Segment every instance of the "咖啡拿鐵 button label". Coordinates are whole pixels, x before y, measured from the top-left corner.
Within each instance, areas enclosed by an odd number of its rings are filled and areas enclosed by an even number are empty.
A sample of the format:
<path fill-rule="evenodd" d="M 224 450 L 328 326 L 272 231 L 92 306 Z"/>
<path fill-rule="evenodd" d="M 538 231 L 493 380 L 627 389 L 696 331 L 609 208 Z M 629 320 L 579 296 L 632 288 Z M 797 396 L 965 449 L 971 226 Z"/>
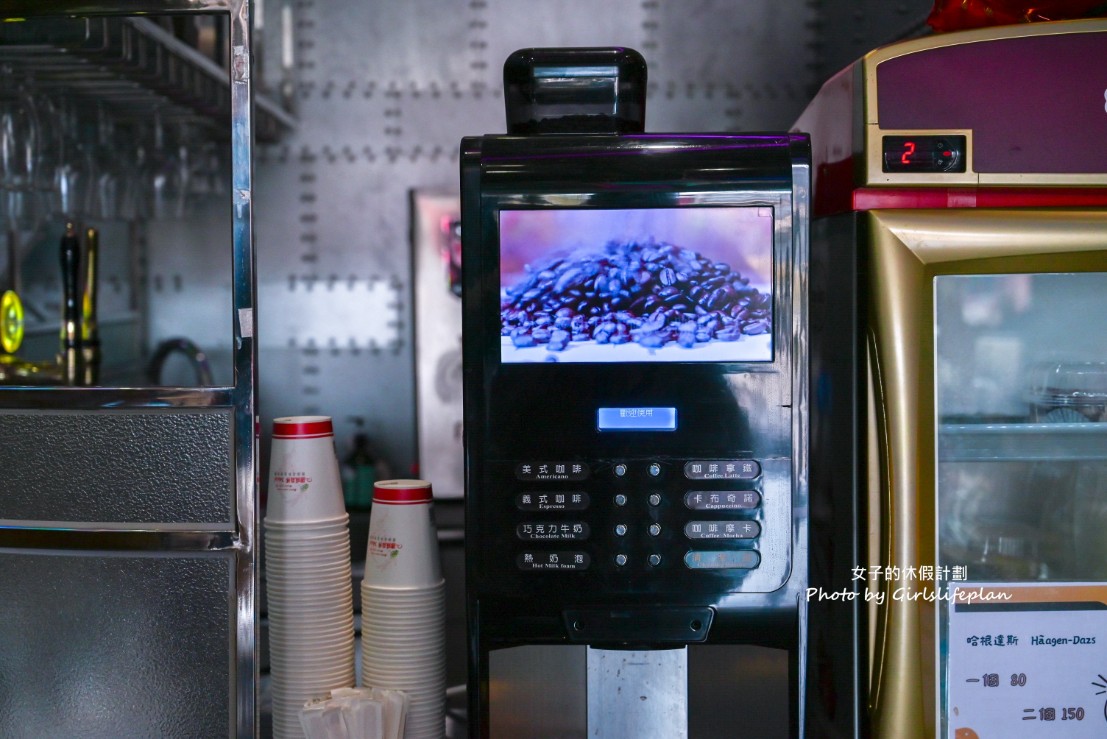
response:
<path fill-rule="evenodd" d="M 685 554 L 684 563 L 690 569 L 752 569 L 758 567 L 761 558 L 758 550 L 746 549 L 714 551 L 690 551 Z"/>
<path fill-rule="evenodd" d="M 697 511 L 722 511 L 755 509 L 761 505 L 761 495 L 755 491 L 692 491 L 685 494 L 684 503 L 687 508 Z"/>
<path fill-rule="evenodd" d="M 578 571 L 587 569 L 590 565 L 590 557 L 588 553 L 576 551 L 558 551 L 554 552 L 538 551 L 524 551 L 519 554 L 516 559 L 518 569 L 525 571 Z"/>
<path fill-rule="evenodd" d="M 530 482 L 549 481 L 580 481 L 589 478 L 589 469 L 586 463 L 580 462 L 521 462 L 515 466 L 515 475 L 517 479 Z"/>
<path fill-rule="evenodd" d="M 687 479 L 696 480 L 753 480 L 761 475 L 761 465 L 755 460 L 691 460 L 684 465 L 684 475 Z"/>
<path fill-rule="evenodd" d="M 589 537 L 590 529 L 587 523 L 579 521 L 571 522 L 530 522 L 518 524 L 516 530 L 517 537 L 525 541 L 574 540 L 583 540 Z"/>
<path fill-rule="evenodd" d="M 589 507 L 590 501 L 588 494 L 582 491 L 574 491 L 570 492 L 525 492 L 517 495 L 515 500 L 517 509 L 524 511 L 575 511 L 584 510 Z"/>
<path fill-rule="evenodd" d="M 686 538 L 694 540 L 721 539 L 750 539 L 757 538 L 761 531 L 760 525 L 755 521 L 691 521 L 686 524 L 684 530 Z"/>

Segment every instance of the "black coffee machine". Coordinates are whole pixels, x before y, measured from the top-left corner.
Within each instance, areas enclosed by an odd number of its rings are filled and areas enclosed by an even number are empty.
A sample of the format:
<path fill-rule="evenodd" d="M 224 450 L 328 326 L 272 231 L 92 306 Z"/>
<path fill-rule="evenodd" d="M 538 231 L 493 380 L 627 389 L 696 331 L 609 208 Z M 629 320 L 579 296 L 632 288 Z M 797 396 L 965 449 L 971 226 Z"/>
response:
<path fill-rule="evenodd" d="M 504 65 L 508 134 L 463 139 L 461 156 L 466 482 L 467 613 L 470 645 L 469 703 L 471 736 L 733 737 L 756 724 L 727 682 L 760 669 L 726 646 L 756 645 L 785 656 L 767 668 L 776 675 L 774 730 L 749 736 L 802 735 L 805 723 L 809 514 L 809 416 L 807 312 L 809 141 L 799 134 L 644 134 L 646 67 L 641 55 L 630 49 L 524 49 Z M 723 697 L 702 710 L 707 692 Z"/>

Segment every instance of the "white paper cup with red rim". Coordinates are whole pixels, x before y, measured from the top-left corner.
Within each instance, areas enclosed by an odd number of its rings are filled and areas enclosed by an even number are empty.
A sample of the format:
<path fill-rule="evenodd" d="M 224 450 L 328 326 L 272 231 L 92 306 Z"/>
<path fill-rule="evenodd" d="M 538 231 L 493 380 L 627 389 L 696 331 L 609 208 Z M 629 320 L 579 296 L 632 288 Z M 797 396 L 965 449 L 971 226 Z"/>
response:
<path fill-rule="evenodd" d="M 266 522 L 313 524 L 340 519 L 346 516 L 339 467 L 335 449 L 332 419 L 327 416 L 293 416 L 274 419 L 271 450 Z"/>
<path fill-rule="evenodd" d="M 431 483 L 421 480 L 400 479 L 375 482 L 366 554 L 364 584 L 376 588 L 420 588 L 438 586 L 443 580 L 435 525 L 433 515 L 433 501 Z"/>

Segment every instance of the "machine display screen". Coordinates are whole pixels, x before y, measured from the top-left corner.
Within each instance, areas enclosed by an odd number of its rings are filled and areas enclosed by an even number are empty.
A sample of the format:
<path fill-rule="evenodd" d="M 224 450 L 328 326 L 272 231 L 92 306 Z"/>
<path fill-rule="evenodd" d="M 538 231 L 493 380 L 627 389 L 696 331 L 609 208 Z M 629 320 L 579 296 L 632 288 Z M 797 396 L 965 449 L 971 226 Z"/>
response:
<path fill-rule="evenodd" d="M 548 362 L 612 363 L 618 362 L 772 362 L 772 317 L 773 208 L 764 206 L 667 208 L 503 210 L 499 211 L 501 359 L 503 363 Z"/>

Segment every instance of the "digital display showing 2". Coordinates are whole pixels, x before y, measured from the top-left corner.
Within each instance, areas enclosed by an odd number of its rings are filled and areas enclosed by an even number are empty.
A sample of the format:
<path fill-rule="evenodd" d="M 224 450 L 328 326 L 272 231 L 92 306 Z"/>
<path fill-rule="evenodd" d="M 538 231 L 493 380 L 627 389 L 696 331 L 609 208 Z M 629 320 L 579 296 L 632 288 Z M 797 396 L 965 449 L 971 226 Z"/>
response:
<path fill-rule="evenodd" d="M 545 362 L 766 362 L 772 360 L 772 296 L 773 208 L 749 206 L 639 209 L 581 209 L 503 210 L 499 211 L 501 359 L 504 363 Z"/>
<path fill-rule="evenodd" d="M 921 136 L 883 136 L 883 172 L 948 173 L 960 173 L 966 170 L 965 157 L 966 137 L 961 135 L 940 136 L 925 135 Z"/>

